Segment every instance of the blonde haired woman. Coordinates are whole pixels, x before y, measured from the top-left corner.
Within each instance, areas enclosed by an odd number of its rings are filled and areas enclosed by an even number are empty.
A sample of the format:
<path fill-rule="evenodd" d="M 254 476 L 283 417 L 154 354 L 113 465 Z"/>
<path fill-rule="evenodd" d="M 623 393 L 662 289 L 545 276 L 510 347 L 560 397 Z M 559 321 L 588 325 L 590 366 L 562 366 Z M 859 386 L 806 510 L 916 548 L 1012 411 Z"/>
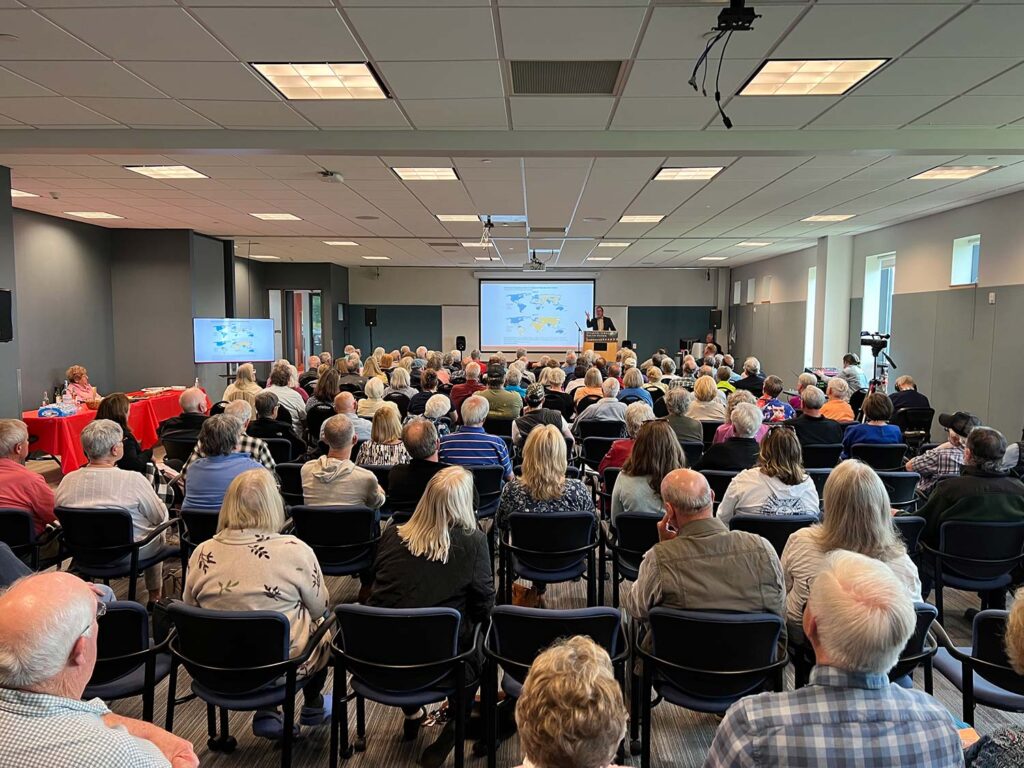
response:
<path fill-rule="evenodd" d="M 603 397 L 602 385 L 603 379 L 600 369 L 595 366 L 587 370 L 583 380 L 583 385 L 578 387 L 573 390 L 574 403 L 578 403 L 582 397 L 593 395 L 599 397 Z"/>
<path fill-rule="evenodd" d="M 383 397 L 385 389 L 385 384 L 378 377 L 373 377 L 368 380 L 364 386 L 365 398 L 358 401 L 357 408 L 357 415 L 363 417 L 373 417 L 377 411 L 385 404 Z"/>
<path fill-rule="evenodd" d="M 222 399 L 229 402 L 238 399 L 243 399 L 251 405 L 254 405 L 256 395 L 260 393 L 262 389 L 255 379 L 254 366 L 250 363 L 245 363 L 237 367 L 235 380 L 225 388 Z M 251 395 L 249 397 L 236 397 L 238 393 Z"/>
<path fill-rule="evenodd" d="M 218 531 L 214 537 L 200 544 L 191 556 L 183 591 L 185 604 L 213 610 L 246 611 L 270 610 L 281 613 L 288 619 L 290 630 L 289 656 L 293 658 L 303 653 L 307 642 L 324 618 L 328 607 L 328 593 L 315 555 L 310 547 L 293 536 L 279 533 L 285 524 L 283 504 L 272 473 L 260 468 L 241 473 L 229 484 L 218 518 Z M 304 725 L 319 725 L 329 719 L 331 708 L 330 696 L 320 696 L 329 668 L 329 634 L 298 673 L 308 679 L 303 688 L 304 703 L 299 722 Z M 253 721 L 253 733 L 263 738 L 280 739 L 283 733 L 282 717 L 275 708 L 256 711 Z"/>
<path fill-rule="evenodd" d="M 696 380 L 693 391 L 694 399 L 686 415 L 691 418 L 701 421 L 724 421 L 726 413 L 726 405 L 719 393 L 715 379 L 707 375 L 703 375 Z"/>
<path fill-rule="evenodd" d="M 475 627 L 486 622 L 494 602 L 493 575 L 486 537 L 478 528 L 474 511 L 474 487 L 471 472 L 461 467 L 447 467 L 433 476 L 408 523 L 387 528 L 381 538 L 373 567 L 373 581 L 367 604 L 374 607 L 397 608 L 452 607 L 462 614 L 459 642 L 460 652 L 471 648 Z M 455 744 L 454 721 L 449 721 L 433 744 L 424 751 L 419 765 L 441 766 Z M 415 738 L 424 716 L 423 708 L 402 708 L 406 716 L 404 728 L 406 739 Z M 466 700 L 472 701 L 482 662 L 477 656 L 468 661 Z"/>
<path fill-rule="evenodd" d="M 541 653 L 531 666 L 515 709 L 515 713 L 525 765 L 531 768 L 609 768 L 626 731 L 627 715 L 621 688 L 616 680 L 608 653 L 588 637 L 576 636 L 558 642 Z"/>
<path fill-rule="evenodd" d="M 369 380 L 376 379 L 380 380 L 383 385 L 387 385 L 388 381 L 387 375 L 380 369 L 379 360 L 375 357 L 370 357 L 365 361 L 362 372 L 362 376 Z"/>
<path fill-rule="evenodd" d="M 849 550 L 884 562 L 904 585 L 914 601 L 922 601 L 921 586 L 917 568 L 910 558 L 893 522 L 888 495 L 880 478 L 870 467 L 856 460 L 848 460 L 839 464 L 831 473 L 824 489 L 824 514 L 822 523 L 797 531 L 790 536 L 781 559 L 786 589 L 786 615 L 791 641 L 803 640 L 802 615 L 814 579 L 823 566 L 827 555 L 834 550 Z"/>
<path fill-rule="evenodd" d="M 411 459 L 402 441 L 402 427 L 398 408 L 392 403 L 386 402 L 374 415 L 371 430 L 371 438 L 362 445 L 355 462 L 359 466 L 389 466 L 408 463 Z"/>

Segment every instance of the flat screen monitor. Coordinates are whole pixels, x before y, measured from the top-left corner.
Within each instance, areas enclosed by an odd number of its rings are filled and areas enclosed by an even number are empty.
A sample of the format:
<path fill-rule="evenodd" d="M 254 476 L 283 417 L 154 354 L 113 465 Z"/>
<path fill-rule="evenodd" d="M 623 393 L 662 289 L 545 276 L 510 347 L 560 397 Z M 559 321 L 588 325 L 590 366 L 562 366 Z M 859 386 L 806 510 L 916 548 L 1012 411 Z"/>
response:
<path fill-rule="evenodd" d="M 194 362 L 198 364 L 205 363 L 223 363 L 266 362 L 275 360 L 273 319 L 223 318 L 193 318 L 194 349 Z"/>

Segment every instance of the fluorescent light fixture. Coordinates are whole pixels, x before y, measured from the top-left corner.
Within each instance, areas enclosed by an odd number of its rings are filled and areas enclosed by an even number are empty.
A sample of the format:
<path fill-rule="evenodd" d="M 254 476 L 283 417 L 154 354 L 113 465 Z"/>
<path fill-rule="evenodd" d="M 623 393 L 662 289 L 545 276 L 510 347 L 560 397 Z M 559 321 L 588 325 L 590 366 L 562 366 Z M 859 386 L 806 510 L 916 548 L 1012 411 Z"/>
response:
<path fill-rule="evenodd" d="M 611 261 L 613 257 L 605 257 L 589 256 L 585 261 Z"/>
<path fill-rule="evenodd" d="M 632 245 L 632 242 L 600 242 L 597 247 L 620 248 L 624 248 Z"/>
<path fill-rule="evenodd" d="M 32 198 L 39 197 L 39 195 L 35 194 L 14 189 L 11 189 L 11 198 Z"/>
<path fill-rule="evenodd" d="M 625 215 L 620 218 L 619 223 L 659 223 L 664 217 L 664 215 Z"/>
<path fill-rule="evenodd" d="M 70 216 L 85 219 L 123 219 L 124 217 L 105 212 L 97 211 L 65 211 L 64 214 Z"/>
<path fill-rule="evenodd" d="M 708 256 L 706 257 L 700 257 L 697 261 L 724 261 L 729 257 L 719 256 Z"/>
<path fill-rule="evenodd" d="M 359 244 L 353 241 L 348 240 L 332 241 L 322 241 L 324 245 L 335 246 L 358 246 Z"/>
<path fill-rule="evenodd" d="M 824 222 L 841 222 L 853 218 L 855 214 L 819 214 L 804 218 L 800 221 L 815 223 Z"/>
<path fill-rule="evenodd" d="M 287 100 L 377 100 L 389 98 L 370 66 L 364 62 L 351 63 L 252 63 L 253 67 Z"/>
<path fill-rule="evenodd" d="M 300 218 L 290 213 L 250 213 L 249 215 L 261 220 L 270 221 L 300 221 Z"/>
<path fill-rule="evenodd" d="M 739 96 L 843 95 L 885 64 L 889 59 L 836 59 L 832 60 L 769 60 L 764 62 L 760 68 L 740 91 Z"/>
<path fill-rule="evenodd" d="M 1002 166 L 940 166 L 911 177 L 911 180 L 964 180 L 980 176 Z"/>
<path fill-rule="evenodd" d="M 454 169 L 450 167 L 393 167 L 392 170 L 404 181 L 425 181 L 458 180 L 458 177 Z"/>
<path fill-rule="evenodd" d="M 768 246 L 773 244 L 773 242 L 767 241 L 745 241 L 738 244 L 741 247 L 759 247 Z"/>
<path fill-rule="evenodd" d="M 361 257 L 365 260 L 377 261 L 382 260 L 390 260 L 390 257 L 385 256 L 365 255 Z"/>
<path fill-rule="evenodd" d="M 474 242 L 461 242 L 462 247 L 467 248 L 489 248 L 494 246 L 490 241 L 486 242 L 472 241 Z"/>
<path fill-rule="evenodd" d="M 711 179 L 723 170 L 723 167 L 662 167 L 654 177 L 655 181 L 680 181 L 707 180 Z"/>
<path fill-rule="evenodd" d="M 485 262 L 494 262 L 501 261 L 500 257 L 476 256 L 478 257 L 474 257 L 476 261 Z"/>
<path fill-rule="evenodd" d="M 256 260 L 267 261 L 277 261 L 281 260 L 280 257 L 275 256 L 271 255 L 254 255 L 250 254 L 247 258 Z"/>
<path fill-rule="evenodd" d="M 437 217 L 440 222 L 451 223 L 480 223 L 480 217 L 475 214 L 438 214 Z"/>
<path fill-rule="evenodd" d="M 207 179 L 209 177 L 184 165 L 154 165 L 152 166 L 124 166 L 125 169 L 154 179 Z"/>

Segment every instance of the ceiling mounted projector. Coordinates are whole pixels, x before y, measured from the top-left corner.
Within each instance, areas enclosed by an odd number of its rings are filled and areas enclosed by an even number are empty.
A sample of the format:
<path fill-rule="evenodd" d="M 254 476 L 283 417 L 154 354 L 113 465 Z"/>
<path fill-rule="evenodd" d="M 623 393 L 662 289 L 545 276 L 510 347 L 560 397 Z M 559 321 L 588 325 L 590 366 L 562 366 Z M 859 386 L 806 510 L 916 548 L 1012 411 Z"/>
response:
<path fill-rule="evenodd" d="M 523 269 L 524 272 L 545 272 L 547 268 L 546 264 L 538 259 L 535 252 L 532 251 L 528 262 L 524 264 Z"/>

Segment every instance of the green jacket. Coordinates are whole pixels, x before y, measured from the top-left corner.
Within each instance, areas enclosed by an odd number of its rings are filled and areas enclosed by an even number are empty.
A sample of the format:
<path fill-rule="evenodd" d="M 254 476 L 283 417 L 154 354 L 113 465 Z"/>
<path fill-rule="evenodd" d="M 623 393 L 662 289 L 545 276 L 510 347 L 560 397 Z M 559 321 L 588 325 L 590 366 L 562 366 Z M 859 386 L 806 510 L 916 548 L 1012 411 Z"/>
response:
<path fill-rule="evenodd" d="M 968 464 L 963 468 L 961 476 L 944 480 L 935 487 L 924 506 L 919 509 L 916 514 L 926 519 L 926 524 L 921 538 L 923 542 L 934 548 L 938 548 L 941 525 L 947 521 L 964 520 L 983 522 L 1003 522 L 1024 521 L 1024 484 L 1019 479 L 1000 473 L 984 472 Z"/>

